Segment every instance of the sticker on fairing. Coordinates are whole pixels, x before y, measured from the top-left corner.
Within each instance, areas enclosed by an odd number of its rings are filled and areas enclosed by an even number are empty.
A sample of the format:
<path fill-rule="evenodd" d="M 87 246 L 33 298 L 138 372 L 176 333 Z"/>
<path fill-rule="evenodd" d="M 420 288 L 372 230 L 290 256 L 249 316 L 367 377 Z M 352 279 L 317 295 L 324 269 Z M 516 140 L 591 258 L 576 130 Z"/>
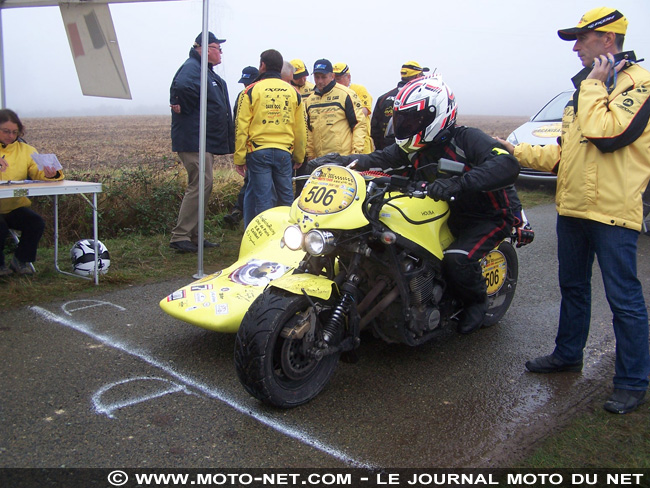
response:
<path fill-rule="evenodd" d="M 186 297 L 186 293 L 184 289 L 180 289 L 167 296 L 167 300 L 168 302 L 183 299 Z"/>
<path fill-rule="evenodd" d="M 487 294 L 488 296 L 496 294 L 501 288 L 506 281 L 507 269 L 507 260 L 503 253 L 497 250 L 493 250 L 480 262 L 487 286 Z"/>
<path fill-rule="evenodd" d="M 289 267 L 276 262 L 254 259 L 252 259 L 232 272 L 229 276 L 230 280 L 241 285 L 263 287 L 273 280 L 280 277 L 286 273 Z"/>
<path fill-rule="evenodd" d="M 357 192 L 357 185 L 353 175 L 350 171 L 343 167 L 335 166 L 324 166 L 316 170 L 309 178 L 300 196 L 298 204 L 299 208 L 305 212 L 316 214 L 331 214 L 344 210 L 353 202 Z"/>

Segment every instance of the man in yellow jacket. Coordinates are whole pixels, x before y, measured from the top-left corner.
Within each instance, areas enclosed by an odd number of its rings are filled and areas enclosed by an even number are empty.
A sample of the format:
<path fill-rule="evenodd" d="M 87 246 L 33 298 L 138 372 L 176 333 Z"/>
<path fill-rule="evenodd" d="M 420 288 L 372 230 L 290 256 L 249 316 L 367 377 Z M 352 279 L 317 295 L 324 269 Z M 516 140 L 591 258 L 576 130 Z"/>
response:
<path fill-rule="evenodd" d="M 372 102 L 373 100 L 367 89 L 362 85 L 351 83 L 351 74 L 349 66 L 345 63 L 337 63 L 333 65 L 333 71 L 335 76 L 336 82 L 353 90 L 357 95 L 362 105 L 362 112 L 364 113 L 366 126 L 366 133 L 364 149 L 363 153 L 370 154 L 375 148 L 370 133 L 370 116 L 372 112 Z"/>
<path fill-rule="evenodd" d="M 363 113 L 361 103 L 356 93 L 349 88 L 336 83 L 331 62 L 325 58 L 315 62 L 313 71 L 316 87 L 314 93 L 306 100 L 306 106 L 308 135 L 307 154 L 309 160 L 319 157 L 331 152 L 336 152 L 342 155 L 359 154 L 364 152 L 366 129 L 366 118 Z"/>
<path fill-rule="evenodd" d="M 312 94 L 315 88 L 315 84 L 307 80 L 309 73 L 303 61 L 299 59 L 294 59 L 289 62 L 294 68 L 293 78 L 290 83 L 300 94 L 304 102 L 311 94 Z"/>
<path fill-rule="evenodd" d="M 248 86 L 238 98 L 237 115 L 235 127 L 235 145 L 234 162 L 238 173 L 243 176 L 247 173 L 248 177 L 244 198 L 244 221 L 246 226 L 260 213 L 272 207 L 275 193 L 278 205 L 289 205 L 293 202 L 292 170 L 299 167 L 305 159 L 306 129 L 301 97 L 291 85 L 280 78 L 284 60 L 279 52 L 271 49 L 263 52 L 260 57 L 259 80 Z"/>
<path fill-rule="evenodd" d="M 628 22 L 619 11 L 602 6 L 587 12 L 575 27 L 557 31 L 561 39 L 575 41 L 574 48 L 585 68 L 573 78 L 576 92 L 564 111 L 560 144 L 543 146 L 507 145 L 522 165 L 541 170 L 557 172 L 557 191 L 556 195 L 559 277 L 562 299 L 554 353 L 527 362 L 526 367 L 530 372 L 543 373 L 581 370 L 590 321 L 592 264 L 597 255 L 605 287 L 606 296 L 613 314 L 613 325 L 616 337 L 616 358 L 613 394 L 603 406 L 608 412 L 628 413 L 645 401 L 650 365 L 648 315 L 636 267 L 637 242 L 642 225 L 642 194 L 650 179 L 650 73 L 638 66 L 633 52 L 621 52 Z"/>

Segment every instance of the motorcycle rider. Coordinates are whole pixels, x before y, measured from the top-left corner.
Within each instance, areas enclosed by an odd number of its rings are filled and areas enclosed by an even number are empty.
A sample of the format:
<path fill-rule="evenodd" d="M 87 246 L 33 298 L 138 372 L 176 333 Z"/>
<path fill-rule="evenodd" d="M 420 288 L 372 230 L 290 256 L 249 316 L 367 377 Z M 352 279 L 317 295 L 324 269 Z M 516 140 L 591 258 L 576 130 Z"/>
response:
<path fill-rule="evenodd" d="M 519 172 L 519 163 L 497 141 L 479 129 L 456 125 L 457 103 L 452 92 L 439 75 L 417 78 L 404 86 L 396 96 L 393 115 L 395 143 L 374 153 L 345 156 L 331 154 L 309 162 L 308 167 L 313 168 L 325 163 L 348 164 L 356 160 L 353 168 L 361 171 L 373 168 L 403 168 L 409 170 L 412 178 L 432 180 L 436 170 L 431 170 L 441 157 L 465 163 L 465 171 L 462 175 L 438 179 L 426 185 L 428 195 L 435 200 L 447 200 L 450 207 L 449 227 L 456 240 L 444 251 L 443 270 L 454 292 L 463 302 L 458 331 L 465 334 L 478 330 L 483 323 L 487 309 L 487 287 L 479 261 L 503 239 L 509 236 L 516 221 L 513 210 L 521 206 L 513 186 Z M 531 241 L 534 234 L 521 235 L 520 245 Z"/>

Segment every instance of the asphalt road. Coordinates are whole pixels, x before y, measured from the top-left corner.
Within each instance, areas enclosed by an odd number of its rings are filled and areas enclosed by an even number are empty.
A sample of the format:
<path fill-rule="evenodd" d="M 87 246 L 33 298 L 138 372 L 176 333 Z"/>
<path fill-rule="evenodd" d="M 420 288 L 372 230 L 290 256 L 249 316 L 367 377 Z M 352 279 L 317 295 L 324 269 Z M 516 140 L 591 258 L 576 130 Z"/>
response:
<path fill-rule="evenodd" d="M 263 407 L 240 387 L 233 366 L 234 336 L 209 332 L 170 318 L 159 309 L 157 301 L 187 282 L 177 281 L 100 294 L 93 300 L 61 301 L 0 313 L 0 356 L 2 360 L 0 415 L 0 464 L 4 467 L 234 467 L 329 468 L 353 466 L 390 467 L 501 467 L 520 456 L 595 394 L 603 398 L 608 394 L 613 373 L 614 342 L 610 314 L 596 266 L 594 277 L 593 320 L 583 373 L 545 376 L 525 372 L 525 360 L 552 351 L 559 305 L 553 205 L 532 208 L 528 213 L 537 234 L 534 243 L 521 249 L 519 284 L 513 305 L 500 324 L 464 337 L 451 332 L 433 343 L 416 348 L 388 344 L 365 337 L 359 364 L 340 364 L 328 388 L 311 403 L 289 411 Z M 640 237 L 639 268 L 650 304 L 650 237 Z"/>

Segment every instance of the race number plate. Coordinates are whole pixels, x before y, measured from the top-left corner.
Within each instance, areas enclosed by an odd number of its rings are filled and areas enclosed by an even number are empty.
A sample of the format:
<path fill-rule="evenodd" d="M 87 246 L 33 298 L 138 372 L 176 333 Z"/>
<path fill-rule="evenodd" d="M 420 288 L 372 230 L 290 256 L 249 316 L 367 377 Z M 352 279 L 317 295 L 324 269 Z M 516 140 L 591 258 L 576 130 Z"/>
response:
<path fill-rule="evenodd" d="M 492 250 L 481 262 L 482 271 L 486 281 L 487 287 L 487 295 L 490 296 L 495 294 L 499 291 L 506 281 L 507 269 L 507 261 L 503 253 L 497 250 Z"/>
<path fill-rule="evenodd" d="M 334 166 L 323 166 L 315 171 L 308 180 L 300 196 L 298 204 L 299 208 L 305 212 L 316 214 L 332 214 L 343 210 L 349 206 L 353 201 L 357 192 L 357 184 L 351 172 L 344 167 Z"/>

